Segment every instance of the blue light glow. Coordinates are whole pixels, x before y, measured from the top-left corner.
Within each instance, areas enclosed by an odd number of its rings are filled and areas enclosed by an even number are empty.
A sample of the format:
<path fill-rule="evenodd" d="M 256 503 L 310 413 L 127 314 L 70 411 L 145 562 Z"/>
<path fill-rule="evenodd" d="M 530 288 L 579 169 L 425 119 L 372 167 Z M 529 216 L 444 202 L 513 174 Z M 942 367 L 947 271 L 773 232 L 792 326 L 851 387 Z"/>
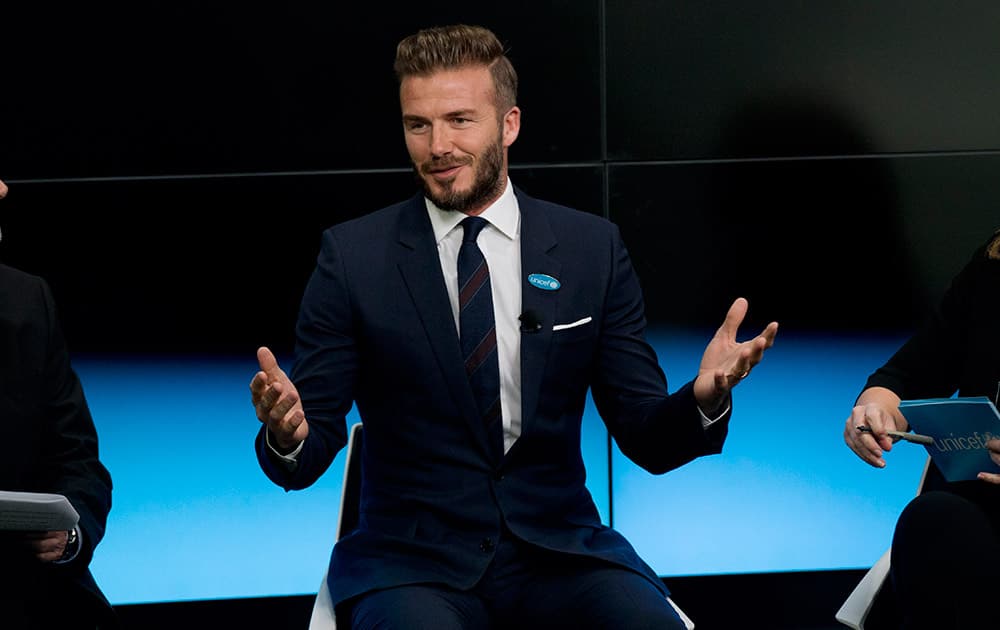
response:
<path fill-rule="evenodd" d="M 611 458 L 613 512 L 609 503 L 607 434 L 590 405 L 583 430 L 589 487 L 603 517 L 625 534 L 654 569 L 663 576 L 853 568 L 870 566 L 888 546 L 896 516 L 915 491 L 926 454 L 922 447 L 901 443 L 889 456 L 887 470 L 873 470 L 850 453 L 840 436 L 851 404 L 868 374 L 900 344 L 900 338 L 793 337 L 784 333 L 758 369 L 735 391 L 735 412 L 723 454 L 704 458 L 663 476 L 653 476 L 631 464 L 614 448 Z M 248 384 L 257 367 L 252 355 L 247 360 L 75 358 L 75 366 L 82 379 L 100 435 L 101 456 L 114 477 L 114 502 L 106 535 L 92 564 L 95 576 L 113 604 L 291 595 L 315 593 L 330 553 L 339 506 L 343 453 L 315 486 L 287 494 L 264 477 L 254 457 L 253 441 L 258 425 L 249 403 Z M 659 333 L 651 336 L 673 391 L 694 374 L 707 338 L 702 335 Z"/>

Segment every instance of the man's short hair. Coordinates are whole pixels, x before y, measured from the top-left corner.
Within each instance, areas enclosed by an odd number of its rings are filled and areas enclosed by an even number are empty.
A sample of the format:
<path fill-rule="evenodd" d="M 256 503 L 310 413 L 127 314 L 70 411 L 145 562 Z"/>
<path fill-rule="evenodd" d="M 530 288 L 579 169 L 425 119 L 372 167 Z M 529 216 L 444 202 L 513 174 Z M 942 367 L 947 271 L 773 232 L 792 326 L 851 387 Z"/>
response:
<path fill-rule="evenodd" d="M 500 42 L 493 32 L 483 27 L 460 24 L 423 29 L 405 38 L 398 44 L 394 69 L 399 82 L 410 76 L 426 76 L 438 71 L 474 66 L 485 66 L 489 68 L 493 80 L 495 105 L 501 115 L 516 105 L 517 89 L 517 75 Z"/>

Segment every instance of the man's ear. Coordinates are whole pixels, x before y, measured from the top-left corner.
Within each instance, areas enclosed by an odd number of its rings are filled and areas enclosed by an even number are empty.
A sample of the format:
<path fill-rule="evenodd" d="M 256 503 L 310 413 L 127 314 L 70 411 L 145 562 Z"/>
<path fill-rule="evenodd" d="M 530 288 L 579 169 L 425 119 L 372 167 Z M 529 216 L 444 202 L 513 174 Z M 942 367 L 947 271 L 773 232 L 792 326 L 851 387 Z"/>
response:
<path fill-rule="evenodd" d="M 508 147 L 514 143 L 518 136 L 520 127 L 520 109 L 515 105 L 504 115 L 503 119 L 502 132 L 503 136 L 502 141 L 504 147 Z"/>

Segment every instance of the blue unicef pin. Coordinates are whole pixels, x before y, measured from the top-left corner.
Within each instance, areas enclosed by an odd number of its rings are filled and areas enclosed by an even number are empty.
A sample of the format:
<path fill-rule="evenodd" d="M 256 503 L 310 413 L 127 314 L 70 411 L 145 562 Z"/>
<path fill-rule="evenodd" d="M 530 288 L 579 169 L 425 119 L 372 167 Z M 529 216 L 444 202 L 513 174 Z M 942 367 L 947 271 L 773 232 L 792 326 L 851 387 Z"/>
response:
<path fill-rule="evenodd" d="M 537 288 L 550 291 L 554 291 L 559 289 L 561 285 L 559 281 L 553 277 L 545 274 L 533 273 L 528 276 L 528 282 L 533 286 Z"/>

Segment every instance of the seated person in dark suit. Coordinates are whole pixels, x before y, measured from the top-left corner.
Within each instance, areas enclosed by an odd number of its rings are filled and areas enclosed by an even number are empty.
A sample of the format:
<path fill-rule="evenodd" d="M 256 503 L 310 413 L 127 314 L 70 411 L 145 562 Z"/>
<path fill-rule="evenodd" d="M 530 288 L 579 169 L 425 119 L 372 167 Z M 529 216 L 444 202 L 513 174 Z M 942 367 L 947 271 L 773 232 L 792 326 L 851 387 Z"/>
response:
<path fill-rule="evenodd" d="M 326 230 L 318 263 L 301 302 L 294 367 L 287 377 L 267 347 L 257 351 L 261 370 L 251 380 L 251 394 L 260 425 L 256 443 L 259 463 L 270 479 L 287 490 L 308 487 L 323 473 L 347 440 L 345 416 L 356 403 L 365 427 L 359 526 L 335 543 L 327 581 L 338 616 L 357 630 L 373 628 L 433 629 L 536 628 L 683 629 L 662 581 L 618 531 L 604 525 L 587 487 L 579 437 L 588 390 L 621 450 L 645 469 L 660 474 L 721 450 L 731 413 L 731 392 L 775 341 L 776 322 L 748 342 L 735 341 L 748 307 L 745 299 L 736 300 L 705 350 L 698 374 L 671 394 L 645 333 L 644 305 L 638 281 L 616 226 L 603 218 L 528 196 L 509 180 L 507 155 L 520 130 L 516 74 L 496 36 L 485 28 L 459 25 L 423 30 L 398 44 L 396 65 L 405 142 L 423 190 L 408 200 Z"/>
<path fill-rule="evenodd" d="M 68 350 L 58 321 L 53 296 L 43 279 L 0 263 L 0 423 L 3 427 L 4 443 L 0 466 L 0 490 L 60 494 L 66 496 L 79 515 L 78 525 L 71 530 L 35 532 L 0 531 L 0 629 L 74 629 L 117 628 L 114 612 L 87 568 L 104 533 L 111 502 L 112 483 L 109 473 L 99 459 L 97 433 L 79 380 L 71 366 Z M 7 195 L 7 186 L 0 182 L 0 197 Z"/>

